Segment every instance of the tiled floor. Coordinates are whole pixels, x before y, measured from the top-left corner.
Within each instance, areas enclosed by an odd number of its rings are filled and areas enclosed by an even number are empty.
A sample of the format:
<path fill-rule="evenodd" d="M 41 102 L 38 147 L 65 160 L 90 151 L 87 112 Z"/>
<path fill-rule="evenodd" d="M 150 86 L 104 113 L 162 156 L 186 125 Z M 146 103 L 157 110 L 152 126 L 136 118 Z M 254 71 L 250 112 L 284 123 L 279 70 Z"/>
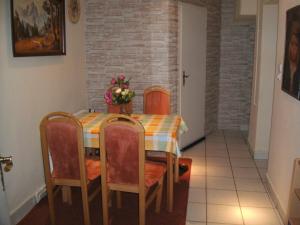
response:
<path fill-rule="evenodd" d="M 271 201 L 265 187 L 267 166 L 267 160 L 253 160 L 250 154 L 246 143 L 242 133 L 238 131 L 218 131 L 207 137 L 206 141 L 190 149 L 183 153 L 183 157 L 189 157 L 193 159 L 188 205 L 187 220 L 186 225 L 281 225 L 278 214 Z"/>

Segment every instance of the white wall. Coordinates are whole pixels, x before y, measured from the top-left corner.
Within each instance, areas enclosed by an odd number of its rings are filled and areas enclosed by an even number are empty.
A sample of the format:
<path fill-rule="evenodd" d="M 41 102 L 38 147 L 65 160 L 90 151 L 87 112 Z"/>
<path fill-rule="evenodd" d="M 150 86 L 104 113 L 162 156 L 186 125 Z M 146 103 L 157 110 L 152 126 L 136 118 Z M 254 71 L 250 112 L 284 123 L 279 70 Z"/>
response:
<path fill-rule="evenodd" d="M 273 111 L 272 124 L 270 143 L 268 178 L 274 192 L 285 215 L 287 213 L 289 193 L 293 166 L 293 161 L 295 157 L 300 157 L 300 102 L 286 94 L 281 89 L 281 81 L 277 80 L 275 82 Z M 300 0 L 279 0 L 279 26 L 278 33 L 277 56 L 277 65 L 283 64 L 284 58 L 285 26 L 286 20 L 286 10 L 292 7 L 300 4 Z"/>
<path fill-rule="evenodd" d="M 40 121 L 45 114 L 49 112 L 58 110 L 70 112 L 74 112 L 87 106 L 85 67 L 84 34 L 84 16 L 83 8 L 84 0 L 81 1 L 82 11 L 80 22 L 74 25 L 66 17 L 66 36 L 67 56 L 61 56 L 13 58 L 11 46 L 11 38 L 10 11 L 9 0 L 0 1 L 0 96 L 0 152 L 6 155 L 12 155 L 14 158 L 14 166 L 13 171 L 6 175 L 7 194 L 10 213 L 13 213 L 13 221 L 16 221 L 22 210 L 24 205 L 30 207 L 32 204 L 32 197 L 44 184 L 43 166 L 41 154 L 39 134 L 39 125 Z"/>

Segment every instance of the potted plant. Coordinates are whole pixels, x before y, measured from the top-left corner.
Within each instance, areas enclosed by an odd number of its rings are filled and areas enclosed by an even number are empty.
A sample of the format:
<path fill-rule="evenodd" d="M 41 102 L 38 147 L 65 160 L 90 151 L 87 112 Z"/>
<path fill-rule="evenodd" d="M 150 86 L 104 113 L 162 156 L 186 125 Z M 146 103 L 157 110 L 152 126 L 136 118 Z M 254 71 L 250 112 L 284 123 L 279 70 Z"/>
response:
<path fill-rule="evenodd" d="M 110 113 L 131 114 L 132 112 L 132 100 L 135 95 L 135 92 L 129 88 L 129 83 L 130 79 L 126 79 L 125 75 L 123 74 L 122 74 L 116 78 L 112 78 L 111 81 L 111 86 L 106 92 L 104 96 L 105 101 L 108 105 L 107 110 Z"/>

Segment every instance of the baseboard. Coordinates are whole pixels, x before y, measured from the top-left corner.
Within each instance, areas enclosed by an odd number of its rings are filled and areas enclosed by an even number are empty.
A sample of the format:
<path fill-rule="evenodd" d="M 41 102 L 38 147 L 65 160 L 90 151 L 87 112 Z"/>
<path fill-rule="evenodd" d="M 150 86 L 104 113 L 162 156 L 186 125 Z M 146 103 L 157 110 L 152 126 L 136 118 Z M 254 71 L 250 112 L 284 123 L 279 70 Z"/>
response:
<path fill-rule="evenodd" d="M 254 160 L 255 159 L 268 159 L 268 153 L 264 151 L 256 151 L 254 152 L 251 150 L 253 153 Z"/>
<path fill-rule="evenodd" d="M 275 190 L 274 187 L 274 186 L 267 172 L 266 176 L 267 180 L 267 186 L 270 196 L 272 199 L 278 212 L 281 219 L 283 223 L 284 224 L 288 224 L 288 217 L 283 209 L 282 204 L 280 202 L 278 195 Z"/>
<path fill-rule="evenodd" d="M 46 189 L 44 184 L 42 187 L 41 187 L 33 194 L 23 202 L 16 208 L 10 212 L 11 221 L 13 225 L 14 225 L 20 222 L 30 211 L 45 195 L 46 197 Z"/>

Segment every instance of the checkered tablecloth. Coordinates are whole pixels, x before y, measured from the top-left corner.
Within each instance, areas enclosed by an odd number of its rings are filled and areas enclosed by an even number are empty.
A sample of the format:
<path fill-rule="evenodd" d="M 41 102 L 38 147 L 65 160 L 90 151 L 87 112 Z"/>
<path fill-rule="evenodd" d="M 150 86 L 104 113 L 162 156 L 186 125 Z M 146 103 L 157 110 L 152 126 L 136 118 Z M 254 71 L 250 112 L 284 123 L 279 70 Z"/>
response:
<path fill-rule="evenodd" d="M 177 140 L 177 136 L 186 131 L 187 131 L 187 127 L 181 116 L 175 115 L 156 115 L 136 114 L 132 114 L 131 117 L 140 121 L 143 126 L 145 130 L 145 147 L 147 150 L 158 151 L 170 152 L 179 156 L 180 156 L 180 152 Z M 84 143 L 85 147 L 99 148 L 99 128 L 103 120 L 109 116 L 109 114 L 103 113 L 83 113 L 77 116 L 83 126 L 84 136 Z"/>

